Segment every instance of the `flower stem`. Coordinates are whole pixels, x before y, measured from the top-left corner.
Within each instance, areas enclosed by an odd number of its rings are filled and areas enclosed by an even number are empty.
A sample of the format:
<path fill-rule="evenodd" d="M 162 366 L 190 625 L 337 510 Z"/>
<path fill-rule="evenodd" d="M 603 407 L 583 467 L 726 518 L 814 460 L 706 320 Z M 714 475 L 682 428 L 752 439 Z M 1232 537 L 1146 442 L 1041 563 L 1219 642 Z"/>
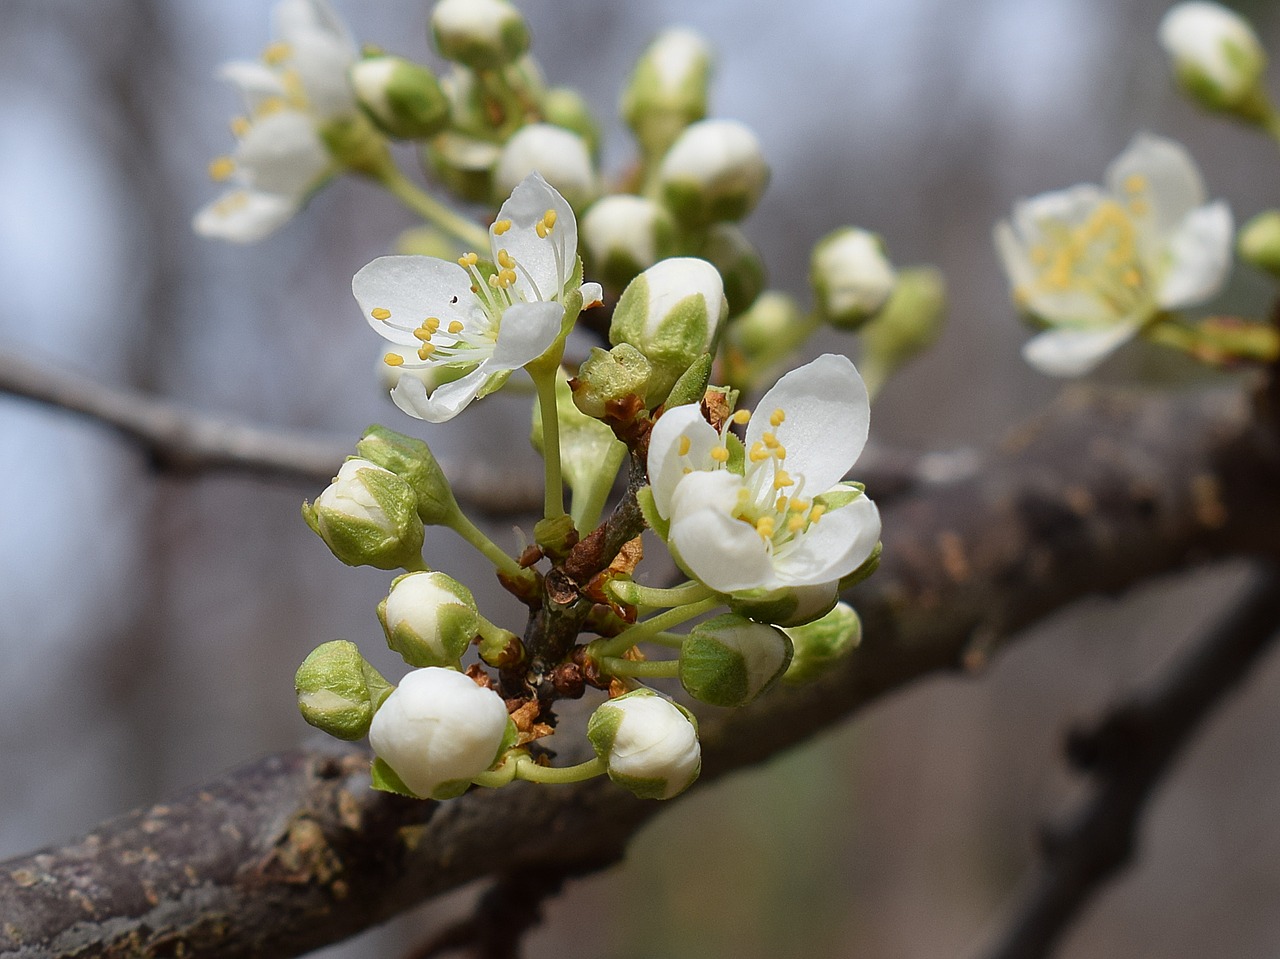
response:
<path fill-rule="evenodd" d="M 533 575 L 502 550 L 465 516 L 459 508 L 445 524 L 484 556 L 501 572 L 513 578 L 525 578 Z"/>
<path fill-rule="evenodd" d="M 515 778 L 533 782 L 548 784 L 570 784 L 593 778 L 606 772 L 606 766 L 603 760 L 596 758 L 573 766 L 563 767 L 541 766 L 526 755 L 518 758 L 515 763 Z"/>
<path fill-rule="evenodd" d="M 671 627 L 696 616 L 709 611 L 721 603 L 720 596 L 713 596 L 702 601 L 679 606 L 640 622 L 609 639 L 590 644 L 588 654 L 598 661 L 604 658 L 618 656 L 634 645 L 659 634 Z"/>
<path fill-rule="evenodd" d="M 558 357 L 555 363 L 545 364 L 538 362 L 527 367 L 537 392 L 543 439 L 543 454 L 545 469 L 544 517 L 550 519 L 565 515 L 559 428 L 556 393 L 556 371 L 558 364 Z"/>
<path fill-rule="evenodd" d="M 629 580 L 615 580 L 609 584 L 609 589 L 618 600 L 629 605 L 659 608 L 667 608 L 685 605 L 707 599 L 714 595 L 714 591 L 703 584 L 695 581 L 689 581 L 679 586 L 671 588 L 647 587 Z"/>
<path fill-rule="evenodd" d="M 389 164 L 378 171 L 376 179 L 406 206 L 465 246 L 479 250 L 487 250 L 489 245 L 488 233 L 483 228 L 452 210 L 412 182 L 396 167 Z"/>
<path fill-rule="evenodd" d="M 430 568 L 421 555 L 415 557 L 411 557 L 403 564 L 402 568 L 409 572 L 429 572 Z"/>
<path fill-rule="evenodd" d="M 645 679 L 664 678 L 673 678 L 679 675 L 679 659 L 643 661 L 635 661 L 617 657 L 605 657 L 599 661 L 600 669 L 607 674 Z"/>
<path fill-rule="evenodd" d="M 574 491 L 571 512 L 576 530 L 591 530 L 597 526 L 615 479 L 628 453 L 627 448 L 621 444 L 612 444 L 588 488 Z"/>

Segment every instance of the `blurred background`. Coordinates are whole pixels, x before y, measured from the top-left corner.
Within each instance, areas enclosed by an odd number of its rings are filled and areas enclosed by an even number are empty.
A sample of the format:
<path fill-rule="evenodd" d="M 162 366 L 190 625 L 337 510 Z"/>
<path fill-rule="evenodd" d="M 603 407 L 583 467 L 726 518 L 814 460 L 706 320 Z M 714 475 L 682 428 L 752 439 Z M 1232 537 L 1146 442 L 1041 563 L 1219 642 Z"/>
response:
<path fill-rule="evenodd" d="M 674 21 L 699 27 L 720 50 L 713 114 L 744 120 L 759 133 L 774 172 L 771 190 L 745 228 L 766 256 L 774 286 L 803 295 L 811 242 L 846 222 L 882 232 L 896 264 L 938 263 L 951 283 L 952 321 L 938 348 L 891 383 L 876 406 L 874 437 L 918 449 L 988 446 L 1058 389 L 1018 360 L 1022 339 L 989 238 L 1015 198 L 1099 177 L 1140 128 L 1182 139 L 1201 163 L 1211 196 L 1228 198 L 1239 221 L 1276 202 L 1277 153 L 1262 137 L 1199 113 L 1174 92 L 1154 31 L 1166 4 L 1155 0 L 894 0 L 594 3 L 587 0 L 524 0 L 537 54 L 552 82 L 579 86 L 609 131 L 606 168 L 619 171 L 631 150 L 614 110 L 620 84 L 649 36 Z M 350 435 L 379 420 L 503 469 L 535 468 L 524 402 L 498 396 L 446 427 L 411 423 L 391 407 L 372 376 L 378 348 L 349 296 L 350 277 L 413 219 L 370 185 L 346 179 L 323 191 L 297 220 L 260 245 L 236 248 L 193 236 L 190 215 L 217 191 L 204 175 L 209 158 L 228 151 L 235 96 L 212 78 L 221 60 L 254 56 L 267 42 L 268 5 L 256 0 L 0 0 L 0 347 L 248 421 Z M 535 957 L 968 956 L 995 932 L 1033 850 L 1035 823 L 1066 808 L 1082 786 L 1062 773 L 1061 732 L 1159 671 L 1232 590 L 1238 570 L 1220 569 L 1078 605 L 1000 657 L 984 676 L 920 682 L 798 751 L 702 790 L 664 812 L 635 842 L 624 866 L 569 886 L 529 945 Z M 156 475 L 138 451 L 103 428 L 3 395 L 0 399 L 0 858 L 72 837 L 104 818 L 310 736 L 293 703 L 291 676 L 306 652 L 329 638 L 352 638 L 390 675 L 398 675 L 372 613 L 387 576 L 341 566 L 302 524 L 297 506 L 320 490 L 225 476 L 185 480 Z M 1061 952 L 1064 957 L 1274 957 L 1280 943 L 1280 662 L 1271 662 L 1209 727 L 1163 790 L 1146 822 L 1142 861 L 1086 915 Z M 430 62 L 424 0 L 334 1 L 359 39 Z M 330 957 L 394 956 L 469 903 L 469 889 L 324 954 Z M 486 579 L 484 567 L 444 533 L 427 545 L 436 565 L 470 583 Z M 1266 0 L 1237 5 L 1280 52 L 1280 13 Z M 1224 303 L 1261 304 L 1267 286 L 1239 269 Z M 518 610 L 497 597 L 484 610 L 499 623 Z M 811 343 L 811 353 L 850 345 L 834 335 Z M 509 522 L 494 537 L 515 549 Z"/>

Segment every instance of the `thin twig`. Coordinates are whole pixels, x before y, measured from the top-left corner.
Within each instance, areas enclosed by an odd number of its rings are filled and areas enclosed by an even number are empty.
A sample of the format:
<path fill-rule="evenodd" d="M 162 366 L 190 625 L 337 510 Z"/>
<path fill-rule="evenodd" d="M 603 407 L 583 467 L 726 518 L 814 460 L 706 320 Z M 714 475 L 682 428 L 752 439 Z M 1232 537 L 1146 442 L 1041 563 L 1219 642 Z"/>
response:
<path fill-rule="evenodd" d="M 1073 732 L 1066 748 L 1071 764 L 1095 777 L 1098 786 L 1091 800 L 1068 821 L 1046 829 L 1042 837 L 1043 860 L 1000 943 L 989 953 L 990 959 L 1043 959 L 1051 954 L 1065 932 L 1104 885 L 1132 862 L 1141 817 L 1158 785 L 1205 720 L 1258 662 L 1280 633 L 1280 571 L 1270 564 L 1259 569 L 1225 618 L 1156 687 L 1115 708 L 1092 730 Z"/>

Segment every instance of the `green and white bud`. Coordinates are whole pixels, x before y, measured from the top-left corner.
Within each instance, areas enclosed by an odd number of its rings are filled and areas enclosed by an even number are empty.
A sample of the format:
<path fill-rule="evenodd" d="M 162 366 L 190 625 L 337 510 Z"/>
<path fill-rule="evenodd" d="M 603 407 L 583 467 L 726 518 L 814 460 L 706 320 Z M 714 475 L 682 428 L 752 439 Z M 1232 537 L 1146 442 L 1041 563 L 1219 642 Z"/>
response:
<path fill-rule="evenodd" d="M 581 248 L 588 266 L 588 273 L 614 291 L 622 289 L 643 270 L 675 253 L 675 225 L 669 213 L 659 204 L 648 198 L 624 194 L 605 196 L 590 206 L 579 224 Z"/>
<path fill-rule="evenodd" d="M 658 173 L 665 202 L 679 220 L 693 226 L 702 226 L 713 222 L 742 220 L 754 209 L 768 183 L 770 172 L 756 135 L 744 124 L 735 120 L 709 119 L 695 123 L 685 129 L 664 156 Z"/>
<path fill-rule="evenodd" d="M 1240 231 L 1237 238 L 1237 246 L 1240 257 L 1246 262 L 1275 276 L 1280 278 L 1280 211 L 1270 210 L 1259 214 L 1249 221 Z"/>
<path fill-rule="evenodd" d="M 420 568 L 424 532 L 413 490 L 404 479 L 368 460 L 356 458 L 344 463 L 330 486 L 319 495 L 313 504 L 304 502 L 302 511 L 305 521 L 325 542 L 338 559 L 351 566 L 367 565 L 382 569 Z"/>
<path fill-rule="evenodd" d="M 862 350 L 859 366 L 869 391 L 874 396 L 888 378 L 909 361 L 932 346 L 941 333 L 946 310 L 946 285 L 942 274 L 936 269 L 925 267 L 904 270 L 900 273 L 893 293 L 878 315 L 859 331 Z"/>
<path fill-rule="evenodd" d="M 738 592 L 729 598 L 728 606 L 737 614 L 760 623 L 765 623 L 783 627 L 794 627 L 814 621 L 830 611 L 838 600 L 837 583 L 824 583 L 805 586 L 787 587 L 771 590 L 755 590 Z"/>
<path fill-rule="evenodd" d="M 481 630 L 481 618 L 472 593 L 459 582 L 441 572 L 413 572 L 395 579 L 386 598 L 377 606 L 377 614 L 390 648 L 400 654 L 407 664 L 415 667 L 438 666 L 455 666 Z"/>
<path fill-rule="evenodd" d="M 600 132 L 599 127 L 585 99 L 574 89 L 567 87 L 555 87 L 546 91 L 542 103 L 543 118 L 550 124 L 567 129 L 577 134 L 586 144 L 590 153 L 594 156 L 598 153 L 600 145 Z"/>
<path fill-rule="evenodd" d="M 629 344 L 643 354 L 653 368 L 646 391 L 646 406 L 651 409 L 663 402 L 676 380 L 703 354 L 711 351 L 721 327 L 728 315 L 728 306 L 719 272 L 707 261 L 695 258 L 679 257 L 662 260 L 636 277 L 623 292 L 615 308 L 608 336 L 613 345 Z"/>
<path fill-rule="evenodd" d="M 706 117 L 708 90 L 712 67 L 711 49 L 703 37 L 690 28 L 674 27 L 661 32 L 640 56 L 623 92 L 620 108 L 622 117 L 635 134 L 646 154 L 660 157 L 688 125 Z"/>
<path fill-rule="evenodd" d="M 493 189 L 495 201 L 504 200 L 530 173 L 537 172 L 576 209 L 581 209 L 595 198 L 599 190 L 597 174 L 586 142 L 575 132 L 547 123 L 527 125 L 515 133 L 502 148 L 494 169 Z"/>
<path fill-rule="evenodd" d="M 453 131 L 447 131 L 436 136 L 425 149 L 424 157 L 427 164 L 450 191 L 462 199 L 473 202 L 488 202 L 493 194 L 493 170 L 501 153 L 501 147 L 494 143 Z"/>
<path fill-rule="evenodd" d="M 350 741 L 358 740 L 367 734 L 374 714 L 393 688 L 361 655 L 355 644 L 344 640 L 336 640 L 321 645 L 305 658 L 295 676 L 295 687 L 299 709 L 306 722 L 339 739 Z"/>
<path fill-rule="evenodd" d="M 858 228 L 844 227 L 830 233 L 813 247 L 810 264 L 810 279 L 822 317 L 834 326 L 844 329 L 855 329 L 878 312 L 887 301 L 894 288 L 896 277 L 880 236 Z"/>
<path fill-rule="evenodd" d="M 643 688 L 604 703 L 592 714 L 587 727 L 587 735 L 598 757 L 605 762 L 608 774 L 612 780 L 641 798 L 669 799 L 683 791 L 696 779 L 701 767 L 701 756 L 695 719 L 686 710 L 651 690 Z"/>
<path fill-rule="evenodd" d="M 425 67 L 396 56 L 375 56 L 359 61 L 351 68 L 350 79 L 358 101 L 369 117 L 385 133 L 398 139 L 420 139 L 432 136 L 442 131 L 450 122 L 450 105 L 435 75 Z"/>
<path fill-rule="evenodd" d="M 431 14 L 431 30 L 438 49 L 444 57 L 477 70 L 495 69 L 514 62 L 528 49 L 530 37 L 526 23 L 516 7 L 504 0 L 439 0 Z"/>
<path fill-rule="evenodd" d="M 759 253 L 738 227 L 730 223 L 719 223 L 711 227 L 699 255 L 713 264 L 721 274 L 729 307 L 729 318 L 737 317 L 750 307 L 764 289 L 766 282 L 765 266 Z"/>
<path fill-rule="evenodd" d="M 794 650 L 791 662 L 782 678 L 785 683 L 804 683 L 818 677 L 860 644 L 862 636 L 862 624 L 857 612 L 846 603 L 840 602 L 822 618 L 803 626 L 783 629 L 791 641 Z"/>
<path fill-rule="evenodd" d="M 447 478 L 425 442 L 377 425 L 368 428 L 355 446 L 358 456 L 394 473 L 407 482 L 412 489 L 416 500 L 418 514 L 424 525 L 446 525 L 458 513 L 458 507 Z"/>
<path fill-rule="evenodd" d="M 1252 121 L 1263 119 L 1267 111 L 1262 79 L 1267 63 L 1266 54 L 1252 26 L 1242 17 L 1223 5 L 1205 0 L 1191 0 L 1175 5 L 1166 13 L 1159 27 L 1159 40 L 1171 60 L 1177 79 L 1186 93 L 1207 109 L 1232 113 Z"/>
<path fill-rule="evenodd" d="M 440 667 L 430 667 L 409 672 L 376 712 L 369 730 L 369 740 L 377 757 L 411 793 L 423 798 L 448 799 L 464 793 L 473 778 L 492 767 L 508 743 L 508 714 L 502 698 L 493 690 L 481 687 L 463 673 Z M 384 786 L 398 784 L 375 783 Z"/>
<path fill-rule="evenodd" d="M 650 362 L 635 347 L 624 343 L 608 351 L 593 347 L 571 384 L 574 405 L 584 414 L 595 419 L 604 419 L 610 411 L 610 406 L 632 395 L 644 397 L 653 371 Z"/>
<path fill-rule="evenodd" d="M 694 627 L 680 650 L 679 677 L 686 691 L 697 700 L 717 706 L 738 707 L 747 704 L 776 681 L 786 669 L 792 657 L 791 643 L 783 632 L 772 626 L 758 623 L 730 613 L 715 617 Z"/>

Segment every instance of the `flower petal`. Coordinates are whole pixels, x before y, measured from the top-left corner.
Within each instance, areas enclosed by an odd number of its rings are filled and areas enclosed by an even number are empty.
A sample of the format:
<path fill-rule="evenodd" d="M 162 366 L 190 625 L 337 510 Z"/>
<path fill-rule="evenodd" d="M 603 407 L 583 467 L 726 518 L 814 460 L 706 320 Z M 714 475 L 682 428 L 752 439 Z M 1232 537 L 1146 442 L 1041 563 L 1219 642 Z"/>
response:
<path fill-rule="evenodd" d="M 272 13 L 273 34 L 291 45 L 316 33 L 344 46 L 349 52 L 349 58 L 354 58 L 357 52 L 355 41 L 345 24 L 326 0 L 279 0 L 274 7 Z"/>
<path fill-rule="evenodd" d="M 585 282 L 580 288 L 583 304 L 583 309 L 591 308 L 603 304 L 603 292 L 601 284 L 594 282 Z"/>
<path fill-rule="evenodd" d="M 665 519 L 670 515 L 671 502 L 676 486 L 685 475 L 685 469 L 710 470 L 714 464 L 709 452 L 721 442 L 718 433 L 702 416 L 699 403 L 673 407 L 662 414 L 651 431 L 647 464 L 649 479 L 657 512 Z M 690 440 L 689 450 L 683 457 L 679 453 L 680 441 L 686 437 Z"/>
<path fill-rule="evenodd" d="M 869 558 L 880 538 L 881 522 L 877 508 L 872 500 L 864 495 L 845 506 L 825 514 L 804 533 L 775 554 L 774 567 L 777 579 L 788 586 L 811 586 L 831 582 L 851 573 Z"/>
<path fill-rule="evenodd" d="M 474 400 L 492 372 L 486 364 L 482 364 L 461 379 L 440 385 L 429 396 L 421 379 L 412 375 L 402 375 L 396 387 L 391 393 L 391 398 L 400 409 L 411 416 L 428 422 L 439 423 L 452 419 Z"/>
<path fill-rule="evenodd" d="M 526 299 L 557 300 L 576 265 L 577 225 L 572 209 L 563 196 L 535 172 L 519 183 L 499 211 L 495 224 L 510 221 L 511 227 L 500 235 L 495 235 L 491 226 L 490 233 L 493 255 L 496 261 L 500 249 L 504 249 L 519 263 L 515 291 Z M 556 216 L 554 227 L 544 238 L 538 235 L 538 225 L 550 209 Z"/>
<path fill-rule="evenodd" d="M 259 61 L 231 61 L 220 65 L 217 75 L 235 86 L 242 97 L 248 112 L 254 113 L 265 100 L 284 97 L 286 92 L 283 84 L 277 73 Z"/>
<path fill-rule="evenodd" d="M 853 363 L 844 355 L 824 354 L 813 361 L 784 375 L 762 398 L 746 430 L 746 445 L 749 450 L 767 432 L 773 432 L 787 451 L 785 463 L 788 472 L 804 478 L 806 491 L 825 490 L 836 484 L 853 465 L 865 445 L 869 428 L 869 401 L 866 388 Z M 776 428 L 771 423 L 771 415 L 780 408 L 786 417 Z"/>
<path fill-rule="evenodd" d="M 1189 213 L 1167 241 L 1167 263 L 1156 294 L 1157 301 L 1164 309 L 1178 309 L 1200 303 L 1217 293 L 1225 282 L 1231 266 L 1233 223 L 1231 211 L 1223 200 L 1196 209 Z"/>
<path fill-rule="evenodd" d="M 494 371 L 518 369 L 541 355 L 549 348 L 559 335 L 564 314 L 564 307 L 558 303 L 531 302 L 514 304 L 504 310 L 490 365 Z"/>
<path fill-rule="evenodd" d="M 262 191 L 301 197 L 314 187 L 331 168 L 331 158 L 316 132 L 312 119 L 305 114 L 292 110 L 282 110 L 254 123 L 239 144 L 234 154 L 237 176 L 249 187 Z"/>
<path fill-rule="evenodd" d="M 1135 335 L 1141 325 L 1136 323 L 1119 323 L 1105 328 L 1056 328 L 1040 333 L 1023 345 L 1022 352 L 1024 359 L 1039 371 L 1048 375 L 1066 377 L 1082 375 L 1090 371 L 1117 348 Z"/>
<path fill-rule="evenodd" d="M 446 325 L 455 319 L 469 325 L 473 320 L 470 311 L 476 299 L 471 292 L 472 280 L 465 270 L 456 263 L 425 256 L 386 256 L 374 260 L 361 269 L 353 278 L 352 291 L 365 318 L 379 334 L 396 343 L 415 344 L 419 342 L 411 332 L 429 317 L 437 317 Z M 386 320 L 376 319 L 374 310 L 381 316 L 384 310 L 390 314 Z"/>
<path fill-rule="evenodd" d="M 354 51 L 327 33 L 313 32 L 300 37 L 293 44 L 293 64 L 306 95 L 308 110 L 321 119 L 329 119 L 351 114 L 356 110 L 355 94 L 348 77 L 348 70 L 354 61 Z"/>
<path fill-rule="evenodd" d="M 698 471 L 689 474 L 677 485 L 673 499 L 669 546 L 688 573 L 711 588 L 721 592 L 776 586 L 772 561 L 764 542 L 753 526 L 732 517 L 728 511 L 737 503 L 737 492 L 742 486 L 741 477 L 722 470 L 713 472 Z"/>
<path fill-rule="evenodd" d="M 193 219 L 193 228 L 199 235 L 241 243 L 257 242 L 272 233 L 290 219 L 300 207 L 298 198 L 243 189 L 234 189 L 226 192 L 197 212 Z"/>
<path fill-rule="evenodd" d="M 1139 133 L 1124 152 L 1108 168 L 1105 181 L 1116 199 L 1126 207 L 1147 236 L 1150 247 L 1154 250 L 1173 231 L 1177 228 L 1191 211 L 1205 203 L 1205 190 L 1198 170 L 1185 149 L 1175 141 L 1145 133 Z"/>

